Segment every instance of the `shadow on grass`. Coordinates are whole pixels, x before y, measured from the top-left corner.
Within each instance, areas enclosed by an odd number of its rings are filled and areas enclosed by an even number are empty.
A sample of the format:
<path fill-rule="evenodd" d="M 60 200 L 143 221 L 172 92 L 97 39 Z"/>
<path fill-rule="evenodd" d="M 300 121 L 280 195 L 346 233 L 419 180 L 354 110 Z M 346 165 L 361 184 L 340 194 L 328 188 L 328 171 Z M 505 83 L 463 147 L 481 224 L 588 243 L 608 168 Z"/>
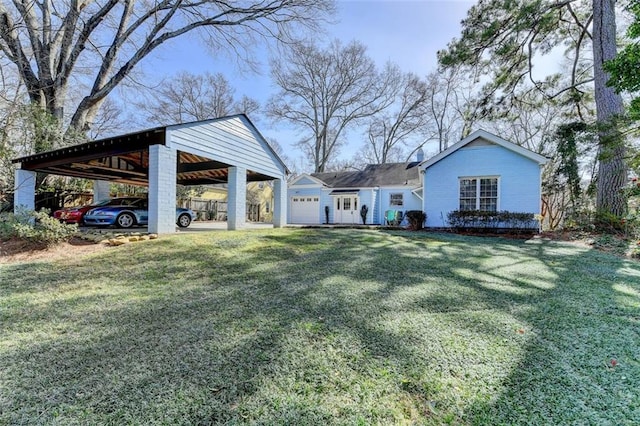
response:
<path fill-rule="evenodd" d="M 636 344 L 640 339 L 640 297 L 628 303 L 622 303 L 617 287 L 628 288 L 640 296 L 640 284 L 637 273 L 639 264 L 591 250 L 584 251 L 578 256 L 572 255 L 575 249 L 560 245 L 540 243 L 526 246 L 526 251 L 556 275 L 555 279 L 548 279 L 552 286 L 530 299 L 530 308 L 517 314 L 524 324 L 524 332 L 530 336 L 523 355 L 504 381 L 503 390 L 488 401 L 476 401 L 469 411 L 473 424 L 519 424 L 525 422 L 535 424 L 634 424 L 640 422 L 640 395 L 631 389 L 640 385 L 640 353 Z"/>
<path fill-rule="evenodd" d="M 638 265 L 593 252 L 553 243 L 526 244 L 521 241 L 354 230 L 291 230 L 284 232 L 198 234 L 192 238 L 160 240 L 143 248 L 129 247 L 68 265 L 64 274 L 52 271 L 51 265 L 37 264 L 5 268 L 0 295 L 4 301 L 0 315 L 4 327 L 0 349 L 0 421 L 11 423 L 167 423 L 174 424 L 243 423 L 281 424 L 394 423 L 552 424 L 571 423 L 625 424 L 640 418 L 636 387 L 640 382 L 637 351 L 639 311 L 634 296 L 640 291 Z M 614 368 L 606 364 L 615 357 L 620 364 Z"/>

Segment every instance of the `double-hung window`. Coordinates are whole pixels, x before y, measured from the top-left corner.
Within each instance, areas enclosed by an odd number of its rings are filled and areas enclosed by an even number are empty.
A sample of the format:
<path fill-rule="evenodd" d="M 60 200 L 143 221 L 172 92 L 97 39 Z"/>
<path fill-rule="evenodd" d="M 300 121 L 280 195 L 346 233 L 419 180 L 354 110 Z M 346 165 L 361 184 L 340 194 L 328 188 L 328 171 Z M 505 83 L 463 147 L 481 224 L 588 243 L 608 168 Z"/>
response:
<path fill-rule="evenodd" d="M 403 193 L 391 193 L 390 196 L 390 206 L 396 206 L 400 207 L 403 206 Z"/>
<path fill-rule="evenodd" d="M 498 210 L 498 177 L 466 177 L 459 180 L 460 193 L 459 202 L 460 210 L 476 210 L 494 212 Z"/>

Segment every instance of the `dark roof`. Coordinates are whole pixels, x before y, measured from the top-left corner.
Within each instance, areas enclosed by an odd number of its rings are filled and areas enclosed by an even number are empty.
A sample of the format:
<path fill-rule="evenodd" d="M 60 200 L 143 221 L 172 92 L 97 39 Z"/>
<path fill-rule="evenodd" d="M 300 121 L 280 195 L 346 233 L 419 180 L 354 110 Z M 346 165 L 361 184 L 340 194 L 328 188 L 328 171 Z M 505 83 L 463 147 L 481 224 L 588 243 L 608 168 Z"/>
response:
<path fill-rule="evenodd" d="M 330 187 L 337 188 L 363 188 L 381 186 L 400 186 L 405 185 L 411 187 L 419 185 L 419 171 L 418 162 L 412 162 L 410 163 L 399 163 L 371 164 L 366 166 L 364 170 L 358 171 L 325 172 L 321 173 L 313 173 L 312 176 L 322 181 Z"/>

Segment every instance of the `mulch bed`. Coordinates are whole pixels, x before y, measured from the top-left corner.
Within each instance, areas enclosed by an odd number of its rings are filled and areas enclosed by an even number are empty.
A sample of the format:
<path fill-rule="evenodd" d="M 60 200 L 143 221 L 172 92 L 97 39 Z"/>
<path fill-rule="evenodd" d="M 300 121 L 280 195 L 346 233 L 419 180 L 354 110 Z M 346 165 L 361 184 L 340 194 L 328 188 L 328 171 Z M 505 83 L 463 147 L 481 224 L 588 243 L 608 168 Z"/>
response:
<path fill-rule="evenodd" d="M 79 255 L 96 251 L 103 249 L 104 245 L 99 244 L 79 238 L 75 237 L 68 242 L 61 243 L 51 247 L 45 245 L 18 239 L 0 240 L 0 263 L 9 263 L 45 259 L 54 259 L 71 257 L 75 257 Z"/>

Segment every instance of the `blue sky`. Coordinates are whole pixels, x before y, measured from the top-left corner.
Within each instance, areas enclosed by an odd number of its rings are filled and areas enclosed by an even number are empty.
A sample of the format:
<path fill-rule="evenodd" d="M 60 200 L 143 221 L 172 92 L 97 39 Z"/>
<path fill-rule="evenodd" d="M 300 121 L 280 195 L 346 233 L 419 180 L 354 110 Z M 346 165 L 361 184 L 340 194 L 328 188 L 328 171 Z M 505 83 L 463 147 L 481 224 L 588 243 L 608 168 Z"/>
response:
<path fill-rule="evenodd" d="M 325 41 L 337 38 L 345 42 L 358 40 L 367 46 L 369 55 L 381 66 L 388 61 L 398 64 L 403 71 L 411 71 L 423 77 L 437 66 L 436 52 L 444 48 L 451 39 L 460 35 L 460 21 L 466 16 L 466 12 L 476 2 L 463 0 L 337 0 L 338 11 L 335 24 L 326 27 Z M 277 90 L 271 83 L 269 76 L 268 59 L 264 52 L 255 52 L 261 62 L 258 74 L 239 69 L 232 59 L 224 55 L 214 56 L 193 40 L 182 40 L 179 44 L 167 45 L 144 65 L 148 73 L 151 68 L 155 75 L 169 77 L 179 71 L 222 73 L 230 80 L 238 96 L 245 94 L 256 99 L 264 104 L 271 94 Z M 299 138 L 296 133 L 285 125 L 252 118 L 266 138 L 274 138 L 281 144 L 289 158 L 295 161 L 299 170 L 303 164 L 301 151 L 293 145 Z M 349 158 L 363 140 L 359 134 L 350 134 L 349 148 L 343 150 L 340 157 Z"/>

